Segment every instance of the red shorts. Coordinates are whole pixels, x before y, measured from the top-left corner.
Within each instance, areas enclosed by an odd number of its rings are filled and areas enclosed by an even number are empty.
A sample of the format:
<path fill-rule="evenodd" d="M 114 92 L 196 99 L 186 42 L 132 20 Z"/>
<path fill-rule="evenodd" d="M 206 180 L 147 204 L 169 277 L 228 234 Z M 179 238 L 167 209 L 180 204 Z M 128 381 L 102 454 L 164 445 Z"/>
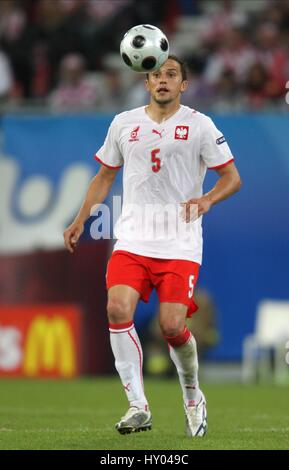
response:
<path fill-rule="evenodd" d="M 188 311 L 187 316 L 190 317 L 198 308 L 193 299 L 193 293 L 198 277 L 200 264 L 187 260 L 162 259 L 143 256 L 120 250 L 115 250 L 108 263 L 106 279 L 107 289 L 117 285 L 126 285 L 130 286 L 139 292 L 141 300 L 148 302 L 151 291 L 155 287 L 160 302 L 167 302 L 180 303 L 188 306 Z"/>

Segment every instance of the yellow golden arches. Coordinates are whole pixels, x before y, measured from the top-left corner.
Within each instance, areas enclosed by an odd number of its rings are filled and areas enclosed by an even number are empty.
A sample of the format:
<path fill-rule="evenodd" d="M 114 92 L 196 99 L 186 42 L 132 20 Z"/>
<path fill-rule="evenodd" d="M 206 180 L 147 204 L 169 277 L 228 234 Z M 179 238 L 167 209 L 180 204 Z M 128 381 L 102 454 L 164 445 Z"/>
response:
<path fill-rule="evenodd" d="M 32 322 L 29 328 L 26 338 L 26 342 L 24 346 L 23 371 L 26 376 L 36 376 L 40 371 L 49 372 L 57 371 L 60 376 L 65 377 L 71 377 L 75 375 L 76 367 L 76 353 L 71 328 L 67 320 L 60 316 L 46 317 L 39 314 Z"/>

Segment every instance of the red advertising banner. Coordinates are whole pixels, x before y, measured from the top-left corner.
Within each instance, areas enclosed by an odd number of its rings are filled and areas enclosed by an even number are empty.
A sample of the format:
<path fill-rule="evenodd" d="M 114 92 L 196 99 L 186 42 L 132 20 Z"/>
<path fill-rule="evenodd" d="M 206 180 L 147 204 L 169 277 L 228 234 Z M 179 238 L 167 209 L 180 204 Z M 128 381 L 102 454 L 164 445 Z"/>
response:
<path fill-rule="evenodd" d="M 0 306 L 0 376 L 72 378 L 80 374 L 81 370 L 81 348 L 82 314 L 81 310 L 77 305 L 65 304 Z"/>

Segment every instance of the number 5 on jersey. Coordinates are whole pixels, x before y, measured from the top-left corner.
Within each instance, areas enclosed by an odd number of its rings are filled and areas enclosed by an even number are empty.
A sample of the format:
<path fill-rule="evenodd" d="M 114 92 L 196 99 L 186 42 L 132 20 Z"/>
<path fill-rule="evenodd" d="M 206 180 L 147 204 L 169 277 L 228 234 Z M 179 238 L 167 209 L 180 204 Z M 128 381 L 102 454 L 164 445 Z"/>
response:
<path fill-rule="evenodd" d="M 194 287 L 194 281 L 195 277 L 194 275 L 190 275 L 189 278 L 189 286 L 188 297 L 191 298 L 193 297 Z"/>
<path fill-rule="evenodd" d="M 160 149 L 155 149 L 151 151 L 152 170 L 155 173 L 159 171 L 161 167 L 161 162 L 160 158 L 156 156 L 160 151 Z"/>

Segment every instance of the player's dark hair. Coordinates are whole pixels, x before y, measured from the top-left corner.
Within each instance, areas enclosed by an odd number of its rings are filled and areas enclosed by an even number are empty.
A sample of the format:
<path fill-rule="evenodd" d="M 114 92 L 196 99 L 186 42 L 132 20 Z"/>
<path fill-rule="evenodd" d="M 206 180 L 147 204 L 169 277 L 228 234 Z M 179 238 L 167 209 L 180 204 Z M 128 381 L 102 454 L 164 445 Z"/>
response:
<path fill-rule="evenodd" d="M 172 54 L 168 56 L 168 59 L 174 60 L 176 62 L 180 65 L 182 77 L 182 81 L 186 81 L 187 79 L 187 66 L 186 62 L 181 59 L 178 57 Z M 146 75 L 147 81 L 149 78 L 149 73 L 147 73 Z"/>

